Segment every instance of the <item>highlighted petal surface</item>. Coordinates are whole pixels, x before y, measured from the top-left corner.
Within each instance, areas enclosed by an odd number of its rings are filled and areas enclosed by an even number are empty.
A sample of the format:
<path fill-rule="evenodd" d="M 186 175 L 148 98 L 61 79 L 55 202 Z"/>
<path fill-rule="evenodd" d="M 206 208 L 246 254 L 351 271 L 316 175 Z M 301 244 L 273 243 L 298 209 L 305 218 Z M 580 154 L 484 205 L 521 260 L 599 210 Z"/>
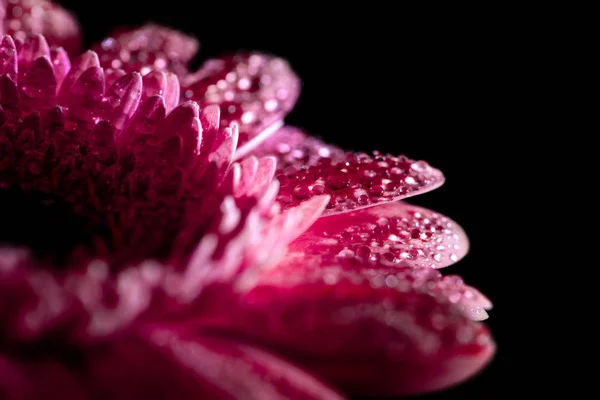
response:
<path fill-rule="evenodd" d="M 345 160 L 333 159 L 326 157 L 321 157 L 309 164 L 299 162 L 280 170 L 276 177 L 280 181 L 281 188 L 278 199 L 284 208 L 292 207 L 303 201 L 316 195 L 325 194 L 332 195 L 325 216 L 402 199 L 432 190 L 443 184 L 444 178 L 441 172 L 422 161 L 415 161 L 403 156 L 384 155 L 376 151 L 372 156 L 362 153 L 347 153 Z"/>
<path fill-rule="evenodd" d="M 260 135 L 262 140 L 267 139 L 260 134 L 272 125 L 282 121 L 284 117 L 294 106 L 300 93 L 300 81 L 285 60 L 270 55 L 255 53 L 239 53 L 207 61 L 198 72 L 190 75 L 183 80 L 182 94 L 184 98 L 198 101 L 201 106 L 208 104 L 217 104 L 221 106 L 221 122 L 225 127 L 234 121 L 240 128 L 240 147 Z M 250 148 L 244 148 L 243 152 L 248 152 Z M 259 142 L 253 142 L 254 147 Z"/>
<path fill-rule="evenodd" d="M 394 202 L 320 218 L 300 237 L 289 246 L 288 259 L 298 258 L 298 262 L 307 265 L 330 265 L 341 259 L 361 265 L 403 266 L 440 268 L 453 264 L 463 257 L 468 252 L 468 241 L 464 232 L 455 222 L 433 211 L 401 202 Z"/>
<path fill-rule="evenodd" d="M 187 71 L 186 67 L 188 63 L 199 49 L 199 42 L 194 38 L 172 29 L 154 24 L 148 24 L 141 27 L 130 29 L 122 29 L 112 32 L 111 35 L 93 48 L 98 54 L 101 64 L 104 68 L 116 70 L 120 69 L 126 72 L 140 72 L 143 76 L 153 70 L 173 73 L 184 75 Z"/>

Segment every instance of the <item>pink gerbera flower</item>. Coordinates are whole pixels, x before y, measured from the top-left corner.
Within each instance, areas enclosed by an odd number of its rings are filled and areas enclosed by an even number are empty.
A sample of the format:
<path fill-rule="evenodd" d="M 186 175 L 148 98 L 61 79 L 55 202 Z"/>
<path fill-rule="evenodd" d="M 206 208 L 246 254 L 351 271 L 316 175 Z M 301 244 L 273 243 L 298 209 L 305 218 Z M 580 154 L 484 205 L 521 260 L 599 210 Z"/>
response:
<path fill-rule="evenodd" d="M 440 389 L 470 377 L 489 361 L 495 349 L 487 329 L 478 320 L 485 319 L 491 302 L 456 276 L 442 276 L 437 269 L 457 262 L 469 250 L 466 235 L 455 222 L 434 212 L 398 201 L 442 185 L 443 175 L 424 162 L 393 155 L 347 153 L 281 123 L 298 98 L 300 83 L 285 60 L 259 53 L 234 54 L 210 61 L 193 74 L 185 67 L 199 46 L 194 40 L 166 28 L 149 25 L 133 31 L 121 31 L 72 60 L 63 48 L 53 46 L 33 28 L 15 28 L 0 41 L 0 380 L 0 398 L 62 398 L 340 399 L 345 395 L 400 395 Z M 57 35 L 52 23 L 47 30 L 54 46 L 80 40 L 77 35 Z"/>

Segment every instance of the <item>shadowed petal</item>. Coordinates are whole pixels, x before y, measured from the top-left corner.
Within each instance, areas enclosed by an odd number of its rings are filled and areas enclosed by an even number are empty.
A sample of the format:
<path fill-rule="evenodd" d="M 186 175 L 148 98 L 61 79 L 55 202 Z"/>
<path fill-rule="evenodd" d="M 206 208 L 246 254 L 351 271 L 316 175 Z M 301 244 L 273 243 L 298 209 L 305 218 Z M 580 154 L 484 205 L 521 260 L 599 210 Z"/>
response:
<path fill-rule="evenodd" d="M 411 394 L 439 389 L 466 379 L 484 367 L 492 357 L 495 347 L 485 326 L 468 319 L 451 303 L 418 289 L 418 281 L 400 284 L 400 278 L 388 279 L 376 286 L 372 281 L 351 275 L 343 276 L 334 272 L 317 279 L 307 280 L 291 285 L 261 284 L 244 296 L 240 304 L 234 304 L 223 317 L 224 305 L 210 317 L 207 312 L 200 323 L 207 329 L 227 332 L 268 347 L 305 366 L 351 395 L 392 395 Z M 437 272 L 430 269 L 409 269 L 413 271 Z M 421 276 L 422 282 L 430 279 Z"/>
<path fill-rule="evenodd" d="M 266 399 L 273 400 L 320 399 L 325 400 L 342 399 L 342 397 L 303 371 L 283 360 L 258 348 L 240 343 L 230 342 L 222 339 L 204 338 L 198 339 L 181 337 L 169 331 L 155 331 L 150 336 L 150 342 L 162 353 L 173 360 L 174 364 L 181 366 L 202 380 L 202 385 L 213 390 L 215 399 Z"/>

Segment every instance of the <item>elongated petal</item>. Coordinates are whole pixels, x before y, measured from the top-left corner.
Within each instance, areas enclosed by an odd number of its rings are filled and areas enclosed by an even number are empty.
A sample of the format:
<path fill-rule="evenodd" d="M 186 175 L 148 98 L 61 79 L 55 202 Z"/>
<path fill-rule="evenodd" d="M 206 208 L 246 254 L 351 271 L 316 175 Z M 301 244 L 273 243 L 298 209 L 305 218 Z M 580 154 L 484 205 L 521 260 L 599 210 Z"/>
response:
<path fill-rule="evenodd" d="M 276 176 L 281 185 L 278 200 L 284 208 L 296 206 L 299 202 L 320 194 L 328 194 L 332 197 L 324 215 L 328 215 L 371 206 L 385 202 L 395 201 L 432 190 L 443 184 L 444 178 L 441 172 L 422 161 L 415 161 L 403 156 L 392 156 L 374 152 L 373 157 L 363 153 L 347 153 L 345 161 L 332 160 L 328 157 L 322 157 L 310 164 L 296 163 L 280 171 Z"/>
<path fill-rule="evenodd" d="M 290 286 L 264 284 L 257 287 L 244 297 L 240 304 L 234 304 L 222 317 L 224 306 L 210 318 L 206 312 L 202 323 L 205 327 L 254 341 L 282 353 L 310 369 L 350 395 L 392 395 L 411 394 L 439 389 L 468 378 L 487 364 L 494 352 L 494 345 L 485 326 L 468 319 L 452 304 L 417 288 L 418 283 L 406 282 L 384 278 L 383 284 L 376 285 L 370 280 L 344 276 L 333 273 L 311 281 L 307 280 Z M 430 269 L 408 269 L 412 271 L 436 272 Z"/>
<path fill-rule="evenodd" d="M 93 398 L 120 399 L 182 399 L 229 400 L 343 400 L 341 396 L 304 371 L 284 360 L 261 349 L 244 344 L 209 338 L 186 338 L 167 330 L 150 332 L 147 338 L 132 337 L 121 339 L 89 349 L 75 362 L 62 354 L 53 354 L 48 349 L 48 359 L 35 362 L 0 356 L 0 393 L 5 400 L 31 400 L 51 397 L 66 400 L 81 400 Z"/>
<path fill-rule="evenodd" d="M 342 397 L 303 371 L 283 360 L 260 349 L 240 343 L 230 342 L 225 340 L 208 338 L 197 339 L 181 337 L 168 331 L 157 331 L 150 336 L 151 343 L 176 364 L 184 367 L 204 381 L 203 383 L 214 391 L 216 399 L 270 399 L 274 400 L 319 399 L 325 400 L 342 399 Z"/>
<path fill-rule="evenodd" d="M 463 257 L 468 252 L 468 241 L 464 232 L 455 222 L 433 211 L 401 202 L 393 202 L 341 214 L 322 217 L 306 231 L 303 235 L 290 245 L 288 258 L 291 262 L 296 259 L 301 265 L 333 265 L 341 257 L 358 265 L 371 265 L 426 267 L 440 268 L 453 264 Z"/>

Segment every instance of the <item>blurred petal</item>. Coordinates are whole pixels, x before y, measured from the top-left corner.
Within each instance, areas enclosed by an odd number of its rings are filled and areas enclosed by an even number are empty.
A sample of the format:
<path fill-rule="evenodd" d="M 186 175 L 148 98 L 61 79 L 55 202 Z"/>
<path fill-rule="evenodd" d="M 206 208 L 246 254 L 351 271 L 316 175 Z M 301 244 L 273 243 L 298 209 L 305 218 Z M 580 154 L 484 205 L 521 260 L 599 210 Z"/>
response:
<path fill-rule="evenodd" d="M 69 13 L 51 1 L 43 0 L 11 0 L 6 2 L 5 19 L 3 23 L 5 31 L 3 33 L 11 35 L 16 39 L 24 41 L 28 35 L 34 35 L 41 34 L 45 36 L 51 46 L 62 46 L 69 54 L 75 54 L 80 50 L 81 42 L 81 37 L 80 28 L 74 17 Z"/>
<path fill-rule="evenodd" d="M 99 44 L 94 45 L 92 49 L 98 53 L 99 59 L 103 68 L 112 69 L 121 69 L 127 72 L 140 72 L 143 76 L 153 70 L 176 73 L 184 76 L 187 72 L 187 64 L 197 52 L 199 48 L 199 42 L 194 38 L 176 30 L 155 24 L 147 24 L 133 29 L 120 29 L 113 32 Z"/>
<path fill-rule="evenodd" d="M 90 378 L 93 383 L 93 393 L 103 398 L 120 399 L 181 399 L 196 398 L 205 400 L 238 399 L 242 400 L 263 399 L 307 399 L 341 399 L 341 397 L 305 372 L 277 357 L 255 347 L 219 339 L 183 337 L 169 330 L 149 330 L 145 343 L 137 340 L 124 340 L 112 345 L 110 351 L 96 353 L 90 364 Z"/>
<path fill-rule="evenodd" d="M 411 394 L 439 389 L 461 381 L 473 375 L 487 364 L 493 355 L 495 347 L 485 326 L 466 318 L 459 306 L 453 304 L 443 292 L 430 288 L 440 281 L 438 272 L 431 269 L 407 268 L 401 273 L 354 273 L 346 267 L 330 267 L 300 279 L 296 276 L 288 281 L 285 273 L 277 282 L 270 280 L 258 285 L 238 303 L 230 299 L 229 306 L 225 306 L 226 299 L 209 303 L 198 321 L 205 329 L 236 336 L 269 347 L 308 368 L 351 395 L 394 395 Z"/>

